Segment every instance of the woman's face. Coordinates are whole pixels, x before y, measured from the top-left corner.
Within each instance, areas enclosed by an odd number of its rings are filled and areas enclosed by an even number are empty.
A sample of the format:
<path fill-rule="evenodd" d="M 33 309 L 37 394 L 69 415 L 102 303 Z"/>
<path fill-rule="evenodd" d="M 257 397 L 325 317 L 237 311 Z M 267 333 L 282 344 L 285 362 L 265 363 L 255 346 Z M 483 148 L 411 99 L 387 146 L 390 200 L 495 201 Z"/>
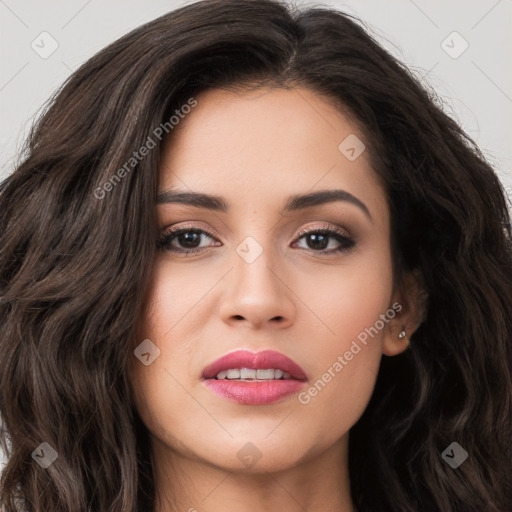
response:
<path fill-rule="evenodd" d="M 174 454 L 233 471 L 267 471 L 288 468 L 309 460 L 333 447 L 346 445 L 348 432 L 365 410 L 373 390 L 382 352 L 392 356 L 406 348 L 397 335 L 404 324 L 399 296 L 393 291 L 389 211 L 384 193 L 373 172 L 357 128 L 329 102 L 308 89 L 267 89 L 241 94 L 213 89 L 197 97 L 197 105 L 175 126 L 162 154 L 158 218 L 162 235 L 182 228 L 186 232 L 168 239 L 157 257 L 149 304 L 141 323 L 139 342 L 145 357 L 134 357 L 132 379 L 137 407 L 151 435 L 157 455 Z M 302 369 L 302 375 L 278 357 L 247 357 L 210 367 L 216 360 L 239 349 L 255 353 L 270 350 L 286 356 Z M 227 209 L 216 208 L 218 201 L 173 201 L 168 192 L 222 197 Z M 343 190 L 333 199 L 291 200 L 299 196 Z M 286 369 L 292 378 L 282 380 Z M 249 372 L 235 372 L 244 366 Z M 212 372 L 221 378 L 207 378 Z"/>

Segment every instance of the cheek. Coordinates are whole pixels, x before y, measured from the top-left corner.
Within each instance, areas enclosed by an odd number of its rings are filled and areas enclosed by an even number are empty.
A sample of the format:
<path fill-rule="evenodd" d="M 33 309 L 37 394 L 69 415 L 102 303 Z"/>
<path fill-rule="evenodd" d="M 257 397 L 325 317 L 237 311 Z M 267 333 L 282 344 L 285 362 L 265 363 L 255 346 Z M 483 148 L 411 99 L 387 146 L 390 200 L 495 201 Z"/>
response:
<path fill-rule="evenodd" d="M 298 279 L 294 287 L 294 292 L 302 299 L 309 309 L 309 314 L 298 315 L 299 321 L 307 331 L 316 330 L 317 334 L 315 340 L 335 351 L 340 350 L 340 345 L 357 337 L 360 333 L 374 324 L 379 318 L 379 314 L 384 314 L 390 306 L 393 290 L 392 264 L 389 249 L 383 240 L 383 244 L 375 244 L 371 251 L 366 248 L 349 256 L 339 264 L 325 266 L 301 272 L 302 277 Z"/>
<path fill-rule="evenodd" d="M 205 324 L 205 316 L 213 313 L 209 307 L 205 308 L 215 284 L 219 279 L 218 273 L 212 273 L 211 268 L 200 270 L 186 264 L 180 265 L 171 265 L 163 261 L 155 266 L 152 289 L 147 308 L 143 316 L 138 332 L 138 339 L 142 340 L 148 338 L 154 341 L 162 353 L 156 362 L 160 364 L 167 360 L 166 367 L 173 360 L 173 369 L 182 373 L 188 368 L 190 363 L 201 349 L 197 343 Z"/>
<path fill-rule="evenodd" d="M 309 414 L 305 415 L 306 421 L 314 422 L 313 418 L 322 415 L 333 427 L 328 434 L 350 428 L 365 410 L 373 391 L 382 353 L 382 343 L 388 324 L 396 314 L 391 306 L 392 286 L 391 258 L 386 251 L 380 251 L 378 258 L 371 256 L 352 265 L 334 267 L 310 277 L 311 281 L 299 292 L 301 297 L 308 297 L 307 304 L 314 316 L 309 315 L 303 330 L 303 356 L 305 361 L 315 361 L 314 370 L 309 386 L 299 398 L 299 402 Z M 306 286 L 309 291 L 306 296 Z"/>
<path fill-rule="evenodd" d="M 180 444 L 179 439 L 190 436 L 190 423 L 185 419 L 201 415 L 201 410 L 193 398 L 197 377 L 191 369 L 191 362 L 196 361 L 202 347 L 197 344 L 204 325 L 203 318 L 198 319 L 197 314 L 205 315 L 205 311 L 202 307 L 201 298 L 205 297 L 220 277 L 212 274 L 211 269 L 203 272 L 191 271 L 191 266 L 169 265 L 165 261 L 155 266 L 151 296 L 148 300 L 148 305 L 139 325 L 138 336 L 139 343 L 143 340 L 149 339 L 158 347 L 159 355 L 147 367 L 134 356 L 130 375 L 136 408 L 153 435 L 161 439 L 166 439 L 176 445 Z"/>
<path fill-rule="evenodd" d="M 178 445 L 180 439 L 187 437 L 187 430 L 189 426 L 187 421 L 180 421 L 180 416 L 182 412 L 190 418 L 191 402 L 190 395 L 183 391 L 178 384 L 180 377 L 176 375 L 174 371 L 169 372 L 169 367 L 164 353 L 157 359 L 149 366 L 138 365 L 134 370 L 131 375 L 135 406 L 144 423 L 155 438 L 162 440 L 166 439 L 169 444 Z"/>

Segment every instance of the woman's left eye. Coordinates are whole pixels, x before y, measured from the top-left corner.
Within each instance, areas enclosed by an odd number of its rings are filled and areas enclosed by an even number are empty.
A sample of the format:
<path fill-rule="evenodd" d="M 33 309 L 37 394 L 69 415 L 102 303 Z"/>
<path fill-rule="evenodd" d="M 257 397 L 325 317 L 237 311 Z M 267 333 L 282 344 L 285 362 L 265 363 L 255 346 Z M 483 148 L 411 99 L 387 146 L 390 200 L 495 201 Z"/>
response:
<path fill-rule="evenodd" d="M 300 232 L 296 240 L 300 240 L 305 239 L 308 246 L 304 249 L 318 253 L 327 254 L 346 252 L 352 248 L 355 244 L 354 240 L 342 232 L 335 229 L 326 227 L 313 229 Z M 157 248 L 174 253 L 188 254 L 200 252 L 207 247 L 212 246 L 212 244 L 201 245 L 201 239 L 203 236 L 215 240 L 214 235 L 202 229 L 194 227 L 185 227 L 172 230 L 163 235 L 157 242 Z M 336 240 L 334 243 L 334 248 L 330 247 L 332 240 Z"/>
<path fill-rule="evenodd" d="M 330 228 L 319 228 L 301 232 L 298 240 L 305 238 L 312 251 L 323 254 L 331 254 L 335 253 L 348 252 L 351 248 L 355 246 L 355 241 L 348 235 L 336 229 Z M 329 248 L 329 239 L 335 239 L 334 248 Z M 314 250 L 315 247 L 321 250 Z M 338 247 L 335 246 L 337 242 Z"/>

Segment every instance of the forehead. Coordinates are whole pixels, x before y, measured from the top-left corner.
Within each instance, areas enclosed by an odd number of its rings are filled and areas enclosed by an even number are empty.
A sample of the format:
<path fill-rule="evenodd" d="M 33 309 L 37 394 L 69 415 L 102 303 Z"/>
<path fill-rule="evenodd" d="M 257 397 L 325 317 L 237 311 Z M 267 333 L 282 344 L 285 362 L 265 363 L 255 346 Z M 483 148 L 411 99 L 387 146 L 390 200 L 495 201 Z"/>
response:
<path fill-rule="evenodd" d="M 160 191 L 171 189 L 185 191 L 193 190 L 229 197 L 229 202 L 238 206 L 252 208 L 269 204 L 282 204 L 284 197 L 322 189 L 342 189 L 373 204 L 374 209 L 383 210 L 384 193 L 370 165 L 369 156 L 364 148 L 363 136 L 354 122 L 327 99 L 308 89 L 263 89 L 247 92 L 236 92 L 217 89 L 204 92 L 196 97 L 197 105 L 174 127 L 163 148 L 160 181 Z"/>

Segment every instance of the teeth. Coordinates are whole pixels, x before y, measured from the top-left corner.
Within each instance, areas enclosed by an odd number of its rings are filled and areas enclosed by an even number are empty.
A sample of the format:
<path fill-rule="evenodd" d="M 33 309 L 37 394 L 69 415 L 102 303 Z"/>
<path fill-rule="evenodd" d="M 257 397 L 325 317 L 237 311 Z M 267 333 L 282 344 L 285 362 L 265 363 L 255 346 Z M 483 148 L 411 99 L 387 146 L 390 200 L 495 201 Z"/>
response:
<path fill-rule="evenodd" d="M 270 380 L 289 379 L 291 378 L 290 374 L 278 369 L 261 369 L 241 368 L 239 369 L 230 369 L 219 372 L 216 377 L 219 380 L 227 379 L 230 380 Z"/>
<path fill-rule="evenodd" d="M 239 379 L 240 377 L 240 370 L 238 369 L 231 369 L 227 370 L 227 378 L 230 379 Z"/>
<path fill-rule="evenodd" d="M 243 379 L 255 379 L 257 371 L 254 369 L 242 368 L 240 371 L 240 378 Z"/>
<path fill-rule="evenodd" d="M 275 370 L 271 369 L 256 369 L 255 374 L 257 379 L 263 379 L 267 380 L 274 379 L 275 377 Z"/>

